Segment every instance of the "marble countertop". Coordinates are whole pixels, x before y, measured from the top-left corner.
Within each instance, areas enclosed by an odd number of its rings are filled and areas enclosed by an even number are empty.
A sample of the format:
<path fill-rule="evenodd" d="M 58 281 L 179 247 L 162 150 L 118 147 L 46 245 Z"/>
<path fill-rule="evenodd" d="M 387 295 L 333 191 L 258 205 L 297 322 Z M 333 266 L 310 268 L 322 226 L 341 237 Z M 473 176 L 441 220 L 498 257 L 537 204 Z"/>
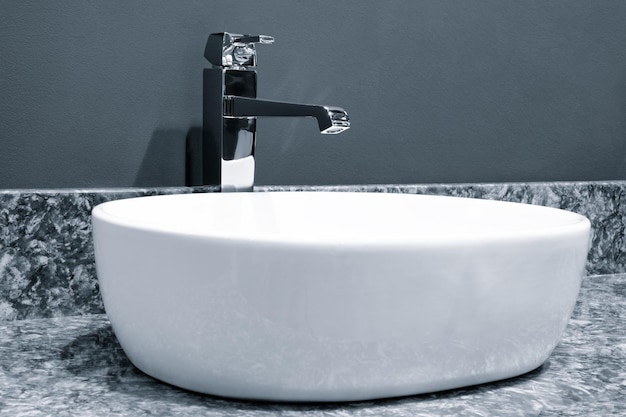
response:
<path fill-rule="evenodd" d="M 91 230 L 91 211 L 96 205 L 106 201 L 142 196 L 216 191 L 216 188 L 163 187 L 148 189 L 101 189 L 19 190 L 0 190 L 0 322 L 51 317 L 104 313 L 96 275 Z M 526 203 L 560 208 L 582 214 L 590 219 L 594 233 L 587 264 L 587 275 L 600 275 L 626 273 L 626 240 L 623 233 L 626 228 L 626 181 L 599 182 L 498 183 L 494 184 L 376 184 L 332 186 L 269 186 L 255 187 L 255 191 L 326 191 L 403 193 L 466 197 Z"/>
<path fill-rule="evenodd" d="M 159 382 L 138 371 L 126 358 L 113 334 L 106 316 L 100 314 L 0 322 L 0 416 L 302 416 L 484 416 L 596 416 L 626 415 L 626 274 L 585 277 L 576 308 L 562 341 L 549 359 L 542 367 L 523 376 L 499 382 L 427 395 L 364 402 L 325 404 L 299 404 L 238 401 L 191 393 Z"/>

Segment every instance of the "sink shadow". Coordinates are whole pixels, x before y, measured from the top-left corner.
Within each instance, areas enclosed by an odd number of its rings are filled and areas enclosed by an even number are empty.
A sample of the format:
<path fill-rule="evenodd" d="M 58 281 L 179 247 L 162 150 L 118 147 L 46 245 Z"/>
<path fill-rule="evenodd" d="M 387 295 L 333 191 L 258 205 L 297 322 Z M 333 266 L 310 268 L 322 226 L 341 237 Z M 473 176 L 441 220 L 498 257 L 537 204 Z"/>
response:
<path fill-rule="evenodd" d="M 443 401 L 487 392 L 515 386 L 540 376 L 550 368 L 549 360 L 535 370 L 520 376 L 500 381 L 434 393 L 382 399 L 351 402 L 321 403 L 308 403 L 270 402 L 230 399 L 191 392 L 159 381 L 143 373 L 131 363 L 124 353 L 112 330 L 111 325 L 107 325 L 92 332 L 81 335 L 62 348 L 59 356 L 64 368 L 71 374 L 81 378 L 87 385 L 96 384 L 96 389 L 101 393 L 104 384 L 106 390 L 141 398 L 142 402 L 149 401 L 166 402 L 180 406 L 198 406 L 208 411 L 217 410 L 221 412 L 246 410 L 252 412 L 293 412 L 348 411 L 354 412 L 373 407 L 401 407 L 405 404 L 416 404 L 422 402 Z"/>
<path fill-rule="evenodd" d="M 82 377 L 101 376 L 116 378 L 132 375 L 142 375 L 141 371 L 134 367 L 124 353 L 119 343 L 116 338 L 110 325 L 98 329 L 90 333 L 84 334 L 76 338 L 70 343 L 64 346 L 61 351 L 59 357 L 63 361 L 65 369 L 74 375 Z"/>

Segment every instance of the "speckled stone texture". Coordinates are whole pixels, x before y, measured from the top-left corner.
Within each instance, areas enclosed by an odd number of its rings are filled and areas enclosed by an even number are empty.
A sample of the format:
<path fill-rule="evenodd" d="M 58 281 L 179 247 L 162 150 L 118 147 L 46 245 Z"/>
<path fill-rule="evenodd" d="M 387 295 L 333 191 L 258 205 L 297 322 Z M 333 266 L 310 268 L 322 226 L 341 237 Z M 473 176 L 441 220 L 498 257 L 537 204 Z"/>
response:
<path fill-rule="evenodd" d="M 91 209 L 100 202 L 146 195 L 191 192 L 189 188 L 164 188 L 160 189 L 78 190 L 52 190 L 0 191 L 0 321 L 7 320 L 95 313 L 103 313 L 103 308 L 96 279 L 90 221 Z"/>
<path fill-rule="evenodd" d="M 517 416 L 626 416 L 626 275 L 608 275 L 585 278 L 578 303 L 560 344 L 542 367 L 519 377 L 493 383 L 432 394 L 363 402 L 327 404 L 297 404 L 236 401 L 188 392 L 157 381 L 140 372 L 129 362 L 112 333 L 111 326 L 104 315 L 94 315 L 6 322 L 0 324 L 0 417 L 37 416 L 176 416 L 180 417 L 223 416 L 239 417 L 250 416 L 336 417 Z"/>
<path fill-rule="evenodd" d="M 212 188 L 181 188 L 84 190 L 13 190 L 0 191 L 0 321 L 85 314 L 97 314 L 103 312 L 95 271 L 90 228 L 90 211 L 96 204 L 111 200 L 145 195 L 217 191 Z M 626 273 L 626 255 L 624 236 L 626 205 L 624 201 L 626 182 L 592 182 L 587 183 L 471 184 L 331 186 L 305 187 L 257 187 L 255 191 L 290 190 L 395 192 L 445 195 L 494 199 L 530 203 L 562 208 L 583 214 L 591 220 L 594 231 L 593 246 L 588 259 L 587 270 L 588 275 Z"/>

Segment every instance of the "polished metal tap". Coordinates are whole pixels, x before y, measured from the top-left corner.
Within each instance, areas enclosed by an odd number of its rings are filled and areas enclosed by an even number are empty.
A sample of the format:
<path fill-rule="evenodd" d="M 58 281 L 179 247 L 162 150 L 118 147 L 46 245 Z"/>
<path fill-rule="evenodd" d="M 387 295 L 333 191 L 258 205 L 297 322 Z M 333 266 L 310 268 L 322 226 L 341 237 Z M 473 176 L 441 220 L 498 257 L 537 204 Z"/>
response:
<path fill-rule="evenodd" d="M 270 44 L 274 42 L 274 38 L 262 35 L 253 36 L 228 33 L 211 33 L 206 44 L 205 57 L 214 67 L 204 70 L 203 85 L 203 185 L 219 185 L 222 191 L 251 191 L 254 183 L 256 128 L 256 117 L 316 117 L 321 134 L 337 134 L 351 127 L 347 113 L 341 108 L 337 107 L 290 103 L 257 99 L 256 55 L 256 44 Z"/>

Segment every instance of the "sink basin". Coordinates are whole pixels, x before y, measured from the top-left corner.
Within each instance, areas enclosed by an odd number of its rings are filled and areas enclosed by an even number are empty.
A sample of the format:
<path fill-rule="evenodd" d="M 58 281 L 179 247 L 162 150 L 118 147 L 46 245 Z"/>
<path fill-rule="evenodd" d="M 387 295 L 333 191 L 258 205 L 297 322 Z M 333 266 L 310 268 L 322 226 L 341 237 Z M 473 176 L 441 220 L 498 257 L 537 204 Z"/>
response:
<path fill-rule="evenodd" d="M 94 208 L 92 217 L 97 273 L 106 312 L 122 348 L 135 366 L 155 378 L 189 390 L 235 398 L 289 401 L 336 401 L 359 400 L 433 392 L 517 376 L 539 367 L 554 350 L 573 310 L 581 282 L 590 239 L 590 223 L 584 216 L 557 209 L 496 201 L 422 195 L 326 192 L 272 192 L 268 193 L 212 193 L 145 197 L 107 202 Z"/>

